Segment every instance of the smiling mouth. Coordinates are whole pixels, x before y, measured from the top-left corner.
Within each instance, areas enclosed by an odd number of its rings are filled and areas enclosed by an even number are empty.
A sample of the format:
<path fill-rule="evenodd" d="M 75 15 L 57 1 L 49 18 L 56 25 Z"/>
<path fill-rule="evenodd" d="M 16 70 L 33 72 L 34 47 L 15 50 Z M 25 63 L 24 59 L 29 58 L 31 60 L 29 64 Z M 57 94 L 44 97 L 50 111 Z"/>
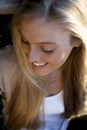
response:
<path fill-rule="evenodd" d="M 33 64 L 38 67 L 42 67 L 48 64 L 49 63 L 40 63 L 34 62 Z"/>

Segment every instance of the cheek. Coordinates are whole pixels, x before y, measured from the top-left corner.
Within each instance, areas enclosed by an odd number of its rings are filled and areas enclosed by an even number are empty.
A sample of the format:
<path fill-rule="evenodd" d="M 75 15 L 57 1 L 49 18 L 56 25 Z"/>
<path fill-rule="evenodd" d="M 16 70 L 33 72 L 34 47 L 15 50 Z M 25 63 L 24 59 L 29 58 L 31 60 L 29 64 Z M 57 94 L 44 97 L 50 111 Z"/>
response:
<path fill-rule="evenodd" d="M 67 59 L 71 51 L 63 50 L 60 51 L 53 56 L 51 60 L 53 64 L 60 65 L 64 64 L 64 63 Z"/>

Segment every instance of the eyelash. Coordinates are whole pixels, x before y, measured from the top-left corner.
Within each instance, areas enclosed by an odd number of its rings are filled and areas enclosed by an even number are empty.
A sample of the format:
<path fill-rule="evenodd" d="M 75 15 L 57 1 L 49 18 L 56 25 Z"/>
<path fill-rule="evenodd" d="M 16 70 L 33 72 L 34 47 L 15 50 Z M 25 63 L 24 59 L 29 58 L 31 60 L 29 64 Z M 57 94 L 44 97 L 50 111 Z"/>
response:
<path fill-rule="evenodd" d="M 42 48 L 43 52 L 50 54 L 54 52 L 54 50 L 50 50 L 48 51 L 43 49 Z"/>

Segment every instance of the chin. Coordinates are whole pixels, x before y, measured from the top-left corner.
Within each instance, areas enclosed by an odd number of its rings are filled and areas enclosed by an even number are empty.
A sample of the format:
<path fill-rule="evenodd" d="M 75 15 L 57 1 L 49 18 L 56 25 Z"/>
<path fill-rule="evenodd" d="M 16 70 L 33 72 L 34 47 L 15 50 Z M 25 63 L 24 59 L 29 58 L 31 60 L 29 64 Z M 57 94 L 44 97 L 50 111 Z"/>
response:
<path fill-rule="evenodd" d="M 49 75 L 48 73 L 42 72 L 44 73 L 40 72 L 42 73 L 34 72 L 36 75 L 43 77 Z"/>

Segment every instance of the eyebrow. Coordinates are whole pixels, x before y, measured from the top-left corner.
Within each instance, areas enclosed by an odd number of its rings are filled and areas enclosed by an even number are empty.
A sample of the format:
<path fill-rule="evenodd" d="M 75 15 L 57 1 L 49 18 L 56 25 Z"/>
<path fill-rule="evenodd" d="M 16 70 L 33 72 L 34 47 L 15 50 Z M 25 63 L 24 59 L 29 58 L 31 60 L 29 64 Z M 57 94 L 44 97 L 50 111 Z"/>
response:
<path fill-rule="evenodd" d="M 39 44 L 51 44 L 52 45 L 57 43 L 53 42 L 43 41 L 45 42 L 36 42 Z M 24 37 L 25 41 L 29 42 L 22 33 L 20 30 L 20 32 L 23 39 Z"/>

